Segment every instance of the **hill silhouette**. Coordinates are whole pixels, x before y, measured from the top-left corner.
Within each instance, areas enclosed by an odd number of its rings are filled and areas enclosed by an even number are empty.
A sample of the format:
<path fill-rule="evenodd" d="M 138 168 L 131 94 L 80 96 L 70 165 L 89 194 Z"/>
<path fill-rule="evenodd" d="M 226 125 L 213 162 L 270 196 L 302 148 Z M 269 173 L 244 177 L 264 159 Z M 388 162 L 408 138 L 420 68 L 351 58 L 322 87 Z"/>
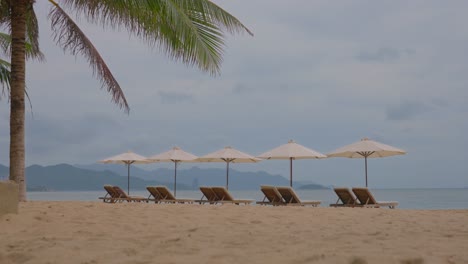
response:
<path fill-rule="evenodd" d="M 125 166 L 100 164 L 84 165 L 59 164 L 48 166 L 32 165 L 26 168 L 26 182 L 28 190 L 80 191 L 89 190 L 102 190 L 103 185 L 107 184 L 118 185 L 123 187 L 127 187 L 127 171 Z M 182 170 L 178 170 L 177 177 L 177 187 L 179 190 L 188 189 L 198 189 L 199 186 L 225 186 L 225 170 L 221 169 L 192 167 L 193 168 Z M 253 172 L 242 172 L 231 169 L 229 177 L 229 188 L 233 190 L 258 190 L 260 185 L 289 185 L 289 180 L 279 175 L 273 175 L 263 171 Z M 174 170 L 162 168 L 151 171 L 147 171 L 134 166 L 131 169 L 130 183 L 131 189 L 137 190 L 141 190 L 150 185 L 165 185 L 171 188 L 173 187 L 173 178 Z M 8 179 L 9 168 L 0 164 L 0 179 Z M 301 183 L 295 183 L 295 187 L 300 187 Z M 317 188 L 325 187 L 320 185 L 313 186 Z"/>

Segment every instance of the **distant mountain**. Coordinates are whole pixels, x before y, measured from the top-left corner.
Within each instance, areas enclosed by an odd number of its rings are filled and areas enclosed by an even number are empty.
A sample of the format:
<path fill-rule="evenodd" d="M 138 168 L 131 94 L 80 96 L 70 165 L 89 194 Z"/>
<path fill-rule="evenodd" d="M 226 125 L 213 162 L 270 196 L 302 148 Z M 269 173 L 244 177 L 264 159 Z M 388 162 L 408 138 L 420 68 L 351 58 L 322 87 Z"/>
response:
<path fill-rule="evenodd" d="M 28 190 L 43 190 L 66 191 L 74 190 L 78 191 L 89 190 L 102 190 L 104 184 L 118 185 L 126 188 L 127 184 L 127 178 L 110 171 L 95 171 L 77 168 L 67 164 L 57 164 L 59 165 L 47 166 L 33 165 L 26 168 L 26 182 Z M 152 185 L 167 185 L 167 182 L 152 180 L 154 181 L 146 181 L 140 178 L 134 177 L 130 177 L 130 183 L 131 189 L 143 189 L 147 186 Z M 8 180 L 9 172 L 8 167 L 0 165 L 0 179 Z M 189 186 L 177 184 L 179 189 L 188 189 Z"/>
<path fill-rule="evenodd" d="M 257 190 L 261 184 L 278 185 L 289 185 L 289 180 L 279 175 L 273 175 L 263 171 L 253 172 L 241 172 L 230 168 L 229 175 L 229 188 L 235 190 L 246 189 Z M 226 183 L 226 173 L 225 169 L 213 168 L 200 168 L 195 166 L 189 169 L 181 170 L 177 170 L 177 182 L 189 186 L 195 189 L 199 188 L 196 186 L 210 185 L 212 186 L 217 185 L 224 186 Z M 131 175 L 146 180 L 156 180 L 173 183 L 174 179 L 174 169 L 160 168 L 155 170 L 149 171 L 133 166 L 131 168 Z M 127 169 L 125 165 L 111 164 L 92 164 L 88 165 L 73 165 L 79 167 L 94 170 L 110 170 L 123 176 L 127 175 Z M 294 182 L 295 186 L 300 186 L 301 182 Z"/>
<path fill-rule="evenodd" d="M 33 188 L 44 187 L 50 190 L 102 190 L 104 184 L 109 184 L 118 185 L 123 187 L 127 186 L 127 178 L 110 171 L 95 171 L 82 169 L 66 164 L 58 164 L 60 165 L 46 166 L 33 165 L 26 168 L 27 186 L 29 188 Z M 155 185 L 166 184 L 165 182 L 159 181 L 146 181 L 136 177 L 130 177 L 130 185 L 132 189 L 143 189 L 149 185 Z"/>
<path fill-rule="evenodd" d="M 127 186 L 127 170 L 124 166 L 101 164 L 96 164 L 96 168 L 102 168 L 105 170 L 93 170 L 94 165 L 81 165 L 57 164 L 59 165 L 47 166 L 33 165 L 26 168 L 26 178 L 27 188 L 31 190 L 54 190 L 58 191 L 81 190 L 102 190 L 103 185 L 107 184 L 118 185 L 124 188 Z M 226 182 L 226 171 L 223 169 L 202 169 L 194 166 L 190 169 L 182 170 L 178 170 L 177 175 L 177 189 L 198 189 L 199 186 L 224 186 Z M 272 175 L 264 171 L 252 172 L 242 172 L 231 169 L 229 173 L 229 188 L 235 190 L 258 190 L 260 185 L 289 185 L 289 181 L 285 178 L 279 175 Z M 140 190 L 151 185 L 166 185 L 172 189 L 174 180 L 174 171 L 170 169 L 159 169 L 152 171 L 146 171 L 132 165 L 131 172 L 130 183 L 131 189 Z M 0 164 L 0 179 L 8 179 L 8 168 Z M 106 169 L 111 167 L 118 168 L 119 173 Z M 295 187 L 300 186 L 300 184 L 295 184 Z"/>
<path fill-rule="evenodd" d="M 122 176 L 127 176 L 127 166 L 123 164 L 91 164 L 85 165 L 75 164 L 72 166 L 82 169 L 90 170 L 95 171 L 110 171 Z M 130 169 L 131 169 L 131 175 L 137 177 L 148 180 L 150 180 L 154 179 L 154 174 L 150 171 L 144 170 L 132 165 Z"/>

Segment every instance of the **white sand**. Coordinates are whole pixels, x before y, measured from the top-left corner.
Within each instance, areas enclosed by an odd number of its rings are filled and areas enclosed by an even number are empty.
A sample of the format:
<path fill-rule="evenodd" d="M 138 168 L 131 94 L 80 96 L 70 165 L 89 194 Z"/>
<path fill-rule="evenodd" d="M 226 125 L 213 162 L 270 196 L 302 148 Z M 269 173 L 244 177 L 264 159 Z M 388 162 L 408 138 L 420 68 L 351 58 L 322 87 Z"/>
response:
<path fill-rule="evenodd" d="M 0 263 L 97 263 L 296 263 L 468 263 L 468 210 L 420 210 L 345 208 L 275 207 L 223 205 L 185 205 L 133 203 L 107 204 L 100 202 L 28 202 L 20 204 L 20 214 L 0 216 Z"/>

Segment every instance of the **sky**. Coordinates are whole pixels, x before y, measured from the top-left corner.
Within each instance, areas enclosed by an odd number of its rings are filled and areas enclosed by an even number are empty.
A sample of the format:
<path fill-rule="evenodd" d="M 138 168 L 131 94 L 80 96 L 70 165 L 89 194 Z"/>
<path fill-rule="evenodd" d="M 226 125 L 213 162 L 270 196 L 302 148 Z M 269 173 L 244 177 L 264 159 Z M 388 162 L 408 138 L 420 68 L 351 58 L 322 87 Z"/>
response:
<path fill-rule="evenodd" d="M 46 63 L 27 62 L 27 85 L 32 107 L 27 106 L 26 123 L 26 164 L 54 165 L 59 163 L 88 164 L 129 150 L 148 156 L 166 151 L 175 145 L 198 156 L 229 146 L 253 155 L 258 155 L 293 139 L 298 143 L 325 154 L 365 137 L 406 150 L 407 155 L 369 160 L 369 188 L 427 188 L 468 187 L 468 51 L 467 2 L 427 0 L 411 1 L 359 1 L 267 1 L 252 0 L 247 4 L 238 1 L 216 0 L 219 5 L 242 21 L 254 34 L 227 35 L 221 74 L 214 76 L 170 59 L 156 48 L 149 47 L 123 30 L 117 31 L 90 24 L 84 18 L 76 21 L 99 51 L 123 89 L 130 106 L 129 116 L 111 102 L 111 96 L 103 90 L 84 59 L 65 53 L 52 40 L 48 15 L 50 4 L 46 1 L 37 1 L 36 10 L 40 24 L 40 46 L 46 57 Z M 364 186 L 364 159 L 331 158 L 319 160 L 298 160 L 294 162 L 294 180 L 339 186 Z M 0 163 L 9 165 L 9 104 L 3 98 L 0 102 Z M 289 161 L 278 160 L 249 164 L 234 164 L 230 168 L 244 171 L 262 171 L 289 176 Z M 201 164 L 181 164 L 180 169 L 196 166 L 225 168 L 225 164 Z M 141 166 L 144 170 L 173 165 L 163 163 Z"/>

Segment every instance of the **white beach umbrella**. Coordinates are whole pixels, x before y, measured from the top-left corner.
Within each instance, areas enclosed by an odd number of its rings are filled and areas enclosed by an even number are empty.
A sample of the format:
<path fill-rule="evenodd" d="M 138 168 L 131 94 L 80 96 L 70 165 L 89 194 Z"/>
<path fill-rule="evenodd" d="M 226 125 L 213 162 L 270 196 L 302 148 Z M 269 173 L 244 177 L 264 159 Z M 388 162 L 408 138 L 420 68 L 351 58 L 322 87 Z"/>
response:
<path fill-rule="evenodd" d="M 284 144 L 278 147 L 264 153 L 258 156 L 259 158 L 266 159 L 286 160 L 290 160 L 290 185 L 292 188 L 292 177 L 293 173 L 292 170 L 293 164 L 293 160 L 302 159 L 317 159 L 326 158 L 327 156 L 314 150 L 305 147 L 297 143 L 293 140 L 289 140 L 287 144 Z"/>
<path fill-rule="evenodd" d="M 235 149 L 229 146 L 226 147 L 217 151 L 198 158 L 194 161 L 201 162 L 226 162 L 227 166 L 226 171 L 226 187 L 228 190 L 229 176 L 229 163 L 254 163 L 262 160 L 248 154 Z"/>
<path fill-rule="evenodd" d="M 190 153 L 183 151 L 181 148 L 177 147 L 173 147 L 172 149 L 166 152 L 156 155 L 152 156 L 147 159 L 150 162 L 174 162 L 174 196 L 176 196 L 176 191 L 177 171 L 177 165 L 181 162 L 190 162 L 196 159 L 198 157 Z"/>
<path fill-rule="evenodd" d="M 130 151 L 124 153 L 104 159 L 99 161 L 99 163 L 103 163 L 107 164 L 111 163 L 118 164 L 123 164 L 127 165 L 128 173 L 128 194 L 130 194 L 130 179 L 129 181 L 130 175 L 130 165 L 134 163 L 137 164 L 144 164 L 149 163 L 146 157 L 142 156 Z"/>
<path fill-rule="evenodd" d="M 331 152 L 326 155 L 329 157 L 336 157 L 359 158 L 365 158 L 365 171 L 366 187 L 368 186 L 367 173 L 367 158 L 375 158 L 406 154 L 406 151 L 381 143 L 371 140 L 367 138 L 364 138 L 359 141 L 349 145 L 343 147 Z"/>

